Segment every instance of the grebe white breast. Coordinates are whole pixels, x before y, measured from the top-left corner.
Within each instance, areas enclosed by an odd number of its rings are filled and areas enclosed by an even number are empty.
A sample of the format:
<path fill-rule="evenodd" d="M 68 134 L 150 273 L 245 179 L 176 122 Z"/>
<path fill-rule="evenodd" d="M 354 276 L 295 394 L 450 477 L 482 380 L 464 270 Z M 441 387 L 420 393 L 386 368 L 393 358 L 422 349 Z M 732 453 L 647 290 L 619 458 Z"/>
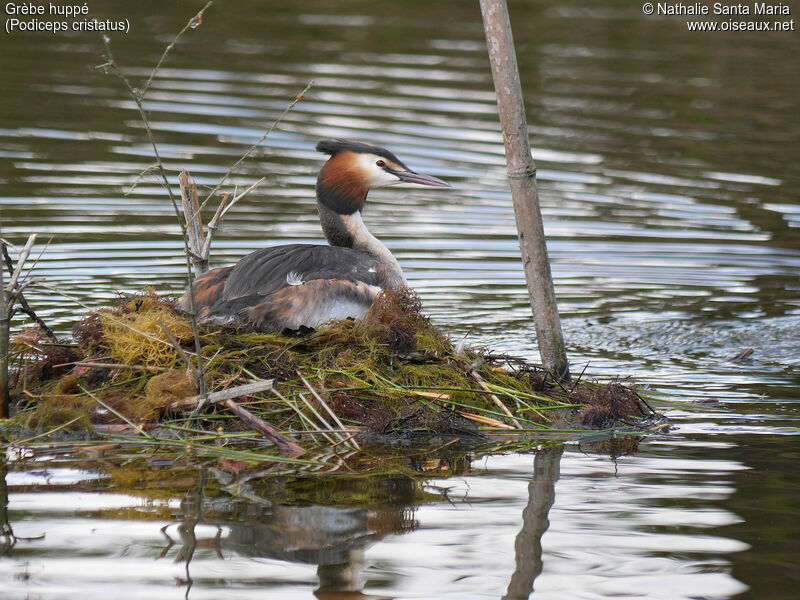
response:
<path fill-rule="evenodd" d="M 370 189 L 403 183 L 437 187 L 452 187 L 447 183 L 434 177 L 412 171 L 392 153 L 382 147 L 339 139 L 327 139 L 317 143 L 316 150 L 331 156 L 319 171 L 316 186 L 316 198 L 322 228 L 329 245 L 293 244 L 267 248 L 251 253 L 232 266 L 215 269 L 197 278 L 193 286 L 198 317 L 201 321 L 246 323 L 265 331 L 297 330 L 303 327 L 316 327 L 327 321 L 363 317 L 382 290 L 405 285 L 406 281 L 400 265 L 387 247 L 367 230 L 361 215 Z M 187 291 L 180 301 L 181 308 L 189 311 L 190 301 Z"/>

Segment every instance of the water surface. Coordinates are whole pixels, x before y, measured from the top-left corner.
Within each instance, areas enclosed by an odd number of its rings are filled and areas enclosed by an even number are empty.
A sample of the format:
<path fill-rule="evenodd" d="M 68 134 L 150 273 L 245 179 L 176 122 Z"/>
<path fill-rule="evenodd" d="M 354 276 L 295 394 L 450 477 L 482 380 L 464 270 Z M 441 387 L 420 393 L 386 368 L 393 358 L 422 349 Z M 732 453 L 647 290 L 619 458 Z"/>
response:
<path fill-rule="evenodd" d="M 12 598 L 252 598 L 305 598 L 348 587 L 353 597 L 458 598 L 528 597 L 544 598 L 796 598 L 800 478 L 797 473 L 800 396 L 800 143 L 797 33 L 690 34 L 681 19 L 645 18 L 638 6 L 617 2 L 595 5 L 511 1 L 511 10 L 557 294 L 573 371 L 600 377 L 630 376 L 672 402 L 664 409 L 678 427 L 672 434 L 644 439 L 636 452 L 613 459 L 582 444 L 538 455 L 514 454 L 408 465 L 417 476 L 373 478 L 366 483 L 295 484 L 282 491 L 259 479 L 245 497 L 232 496 L 223 472 L 149 463 L 126 470 L 121 458 L 76 463 L 60 456 L 34 464 L 10 460 L 7 466 L 8 520 L 21 540 L 0 558 L 3 587 Z M 537 353 L 520 263 L 490 74 L 477 2 L 263 2 L 243 1 L 210 9 L 202 26 L 187 34 L 153 82 L 146 104 L 164 162 L 171 171 L 188 168 L 201 186 L 212 186 L 311 79 L 315 86 L 230 181 L 241 188 L 266 175 L 268 181 L 230 214 L 214 246 L 213 261 L 222 266 L 263 245 L 321 241 L 312 190 L 321 158 L 312 148 L 320 137 L 354 138 L 387 146 L 413 168 L 453 182 L 454 191 L 394 188 L 371 193 L 364 220 L 394 252 L 435 323 L 461 338 L 536 360 Z M 52 242 L 34 270 L 75 299 L 39 290 L 28 297 L 47 322 L 66 334 L 84 306 L 98 306 L 146 284 L 172 294 L 183 287 L 182 245 L 171 207 L 157 181 L 147 177 L 129 196 L 122 193 L 154 159 L 134 106 L 118 80 L 99 71 L 103 43 L 93 35 L 17 35 L 3 37 L 0 142 L 2 234 L 16 244 L 33 231 Z M 96 16 L 130 18 L 132 32 L 111 37 L 115 56 L 139 86 L 193 8 L 154 2 L 92 4 Z M 197 544 L 187 573 L 185 562 L 192 523 Z M 755 351 L 748 361 L 729 360 L 746 347 Z"/>

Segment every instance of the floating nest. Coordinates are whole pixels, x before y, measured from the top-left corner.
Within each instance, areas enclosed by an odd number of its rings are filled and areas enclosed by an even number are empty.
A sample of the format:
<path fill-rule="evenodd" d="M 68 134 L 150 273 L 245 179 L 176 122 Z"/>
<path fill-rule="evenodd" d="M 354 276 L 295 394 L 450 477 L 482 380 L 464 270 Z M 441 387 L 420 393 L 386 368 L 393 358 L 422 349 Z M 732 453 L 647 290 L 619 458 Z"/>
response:
<path fill-rule="evenodd" d="M 184 361 L 196 362 L 192 324 L 174 301 L 149 292 L 121 299 L 116 306 L 90 313 L 74 326 L 72 340 L 54 343 L 32 327 L 12 339 L 11 391 L 17 408 L 14 423 L 27 430 L 72 432 L 133 433 L 148 439 L 177 440 L 190 433 L 211 443 L 238 446 L 265 441 L 252 431 L 269 431 L 302 447 L 387 443 L 468 442 L 481 444 L 495 436 L 542 436 L 590 429 L 647 428 L 664 421 L 634 387 L 617 382 L 603 384 L 582 380 L 563 385 L 540 367 L 520 359 L 474 348 L 458 348 L 423 316 L 419 298 L 413 291 L 403 288 L 383 293 L 364 319 L 338 321 L 316 330 L 272 334 L 241 328 L 200 327 L 205 380 L 212 394 L 255 382 L 272 381 L 272 388 L 210 402 L 199 397 L 196 378 Z"/>

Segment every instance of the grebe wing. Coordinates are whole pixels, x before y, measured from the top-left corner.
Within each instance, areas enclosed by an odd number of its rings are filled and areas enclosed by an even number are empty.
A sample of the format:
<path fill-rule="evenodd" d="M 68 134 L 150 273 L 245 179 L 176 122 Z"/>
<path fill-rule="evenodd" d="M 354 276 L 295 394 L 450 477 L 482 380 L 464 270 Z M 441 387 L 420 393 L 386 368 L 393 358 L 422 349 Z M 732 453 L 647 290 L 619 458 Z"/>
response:
<path fill-rule="evenodd" d="M 263 249 L 250 254 L 239 261 L 227 277 L 223 298 L 229 300 L 255 294 L 266 296 L 287 287 L 292 287 L 316 280 L 338 280 L 352 282 L 362 282 L 371 286 L 384 287 L 386 280 L 386 274 L 375 259 L 364 253 L 349 248 L 306 244 L 292 244 Z"/>
<path fill-rule="evenodd" d="M 304 244 L 294 244 L 268 248 L 251 253 L 233 266 L 213 270 L 197 278 L 194 285 L 195 303 L 199 318 L 205 321 L 224 322 L 236 321 L 249 323 L 263 330 L 298 329 L 302 326 L 315 327 L 327 321 L 364 316 L 388 280 L 386 272 L 375 259 L 364 253 L 347 248 Z M 180 307 L 189 311 L 188 294 L 184 294 Z"/>

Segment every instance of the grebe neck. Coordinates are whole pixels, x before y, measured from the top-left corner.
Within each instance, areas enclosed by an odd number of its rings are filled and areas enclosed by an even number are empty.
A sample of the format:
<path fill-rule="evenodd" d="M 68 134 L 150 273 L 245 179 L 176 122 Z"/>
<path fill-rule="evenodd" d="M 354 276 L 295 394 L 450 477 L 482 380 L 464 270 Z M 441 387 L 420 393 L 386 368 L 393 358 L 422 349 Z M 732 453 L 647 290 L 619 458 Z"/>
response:
<path fill-rule="evenodd" d="M 407 284 L 403 272 L 398 262 L 386 246 L 370 233 L 363 221 L 360 210 L 355 211 L 351 214 L 340 214 L 325 206 L 322 202 L 318 202 L 318 207 L 321 225 L 327 241 L 332 246 L 348 247 L 367 254 L 377 261 L 387 274 L 392 287 Z"/>

